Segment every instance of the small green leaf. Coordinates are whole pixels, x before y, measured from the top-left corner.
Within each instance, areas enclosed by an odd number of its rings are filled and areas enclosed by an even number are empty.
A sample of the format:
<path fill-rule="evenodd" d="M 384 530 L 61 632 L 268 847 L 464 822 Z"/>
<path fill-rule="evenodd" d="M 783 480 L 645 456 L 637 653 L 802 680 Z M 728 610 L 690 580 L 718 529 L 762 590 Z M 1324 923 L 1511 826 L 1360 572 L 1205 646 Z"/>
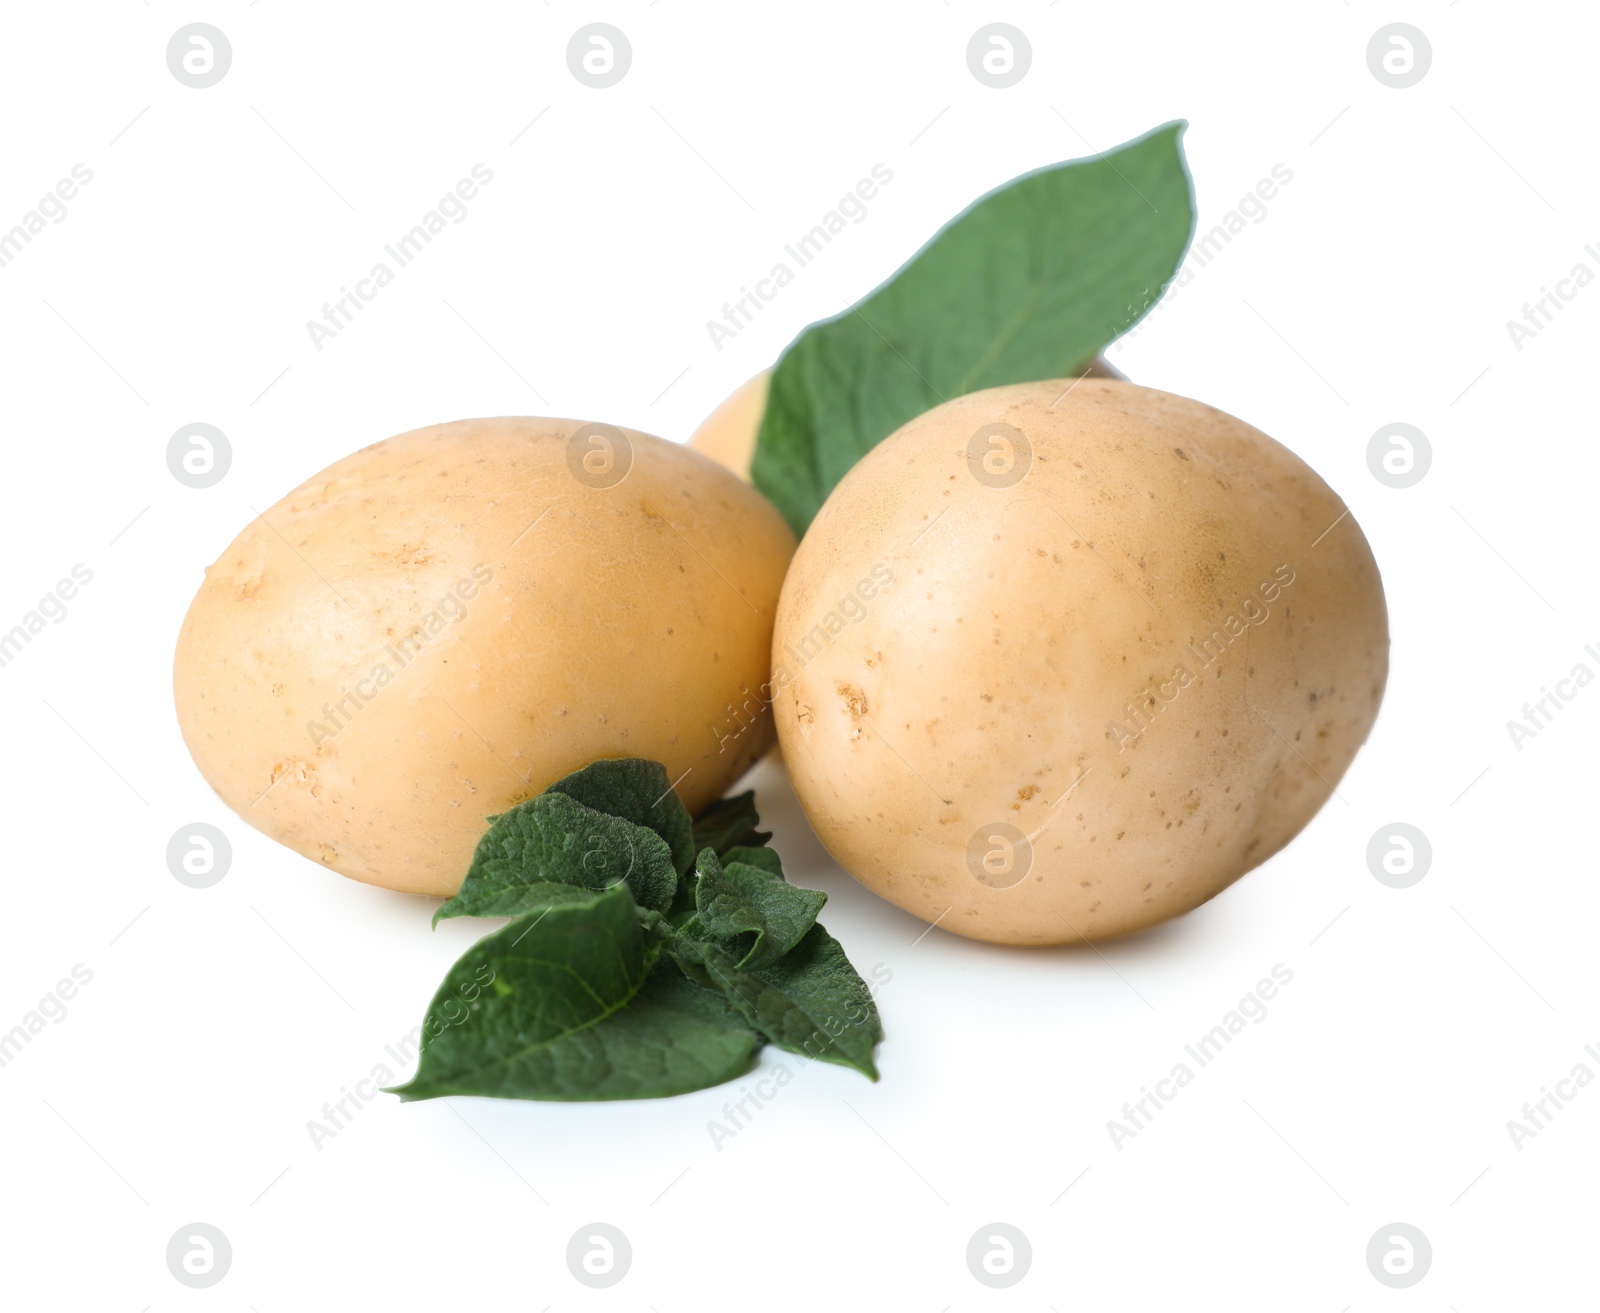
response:
<path fill-rule="evenodd" d="M 1179 141 L 1184 125 L 1175 122 L 1103 155 L 1040 169 L 987 194 L 946 226 L 887 282 L 844 314 L 806 328 L 782 355 L 773 374 L 751 469 L 752 480 L 801 536 L 836 483 L 875 445 L 908 421 L 950 398 L 1001 384 L 1068 377 L 1142 317 L 1178 269 L 1194 228 L 1191 185 Z"/>
<path fill-rule="evenodd" d="M 446 976 L 424 1022 L 418 1070 L 412 1081 L 391 1091 L 407 1101 L 453 1094 L 545 1100 L 606 1100 L 668 1096 L 720 1083 L 744 1073 L 761 1040 L 723 999 L 692 983 L 648 946 L 632 896 L 621 886 L 514 920 L 467 951 Z"/>
<path fill-rule="evenodd" d="M 780 1048 L 852 1068 L 876 1081 L 878 1074 L 871 1054 L 882 1036 L 881 1025 L 871 994 L 836 940 L 820 925 L 814 925 L 795 948 L 774 962 L 742 970 L 728 953 L 713 943 L 678 940 L 672 950 L 687 973 L 717 986 L 750 1024 Z"/>
<path fill-rule="evenodd" d="M 622 818 L 654 831 L 668 844 L 675 870 L 682 875 L 692 867 L 697 848 L 692 839 L 692 826 L 688 813 L 674 791 L 664 766 L 658 762 L 632 758 L 599 760 L 551 785 L 547 791 L 564 794 L 596 811 Z"/>
<path fill-rule="evenodd" d="M 735 861 L 724 868 L 709 847 L 697 858 L 696 915 L 681 926 L 681 934 L 719 944 L 741 968 L 763 965 L 791 951 L 810 930 L 827 898 L 825 893 L 797 888 L 764 868 Z"/>
<path fill-rule="evenodd" d="M 730 848 L 737 846 L 759 847 L 765 845 L 771 834 L 757 830 L 759 819 L 754 803 L 755 795 L 752 790 L 738 795 L 722 799 L 709 805 L 693 823 L 693 840 L 695 853 L 711 846 L 721 857 Z"/>
<path fill-rule="evenodd" d="M 625 881 L 641 906 L 661 911 L 670 905 L 679 880 L 668 845 L 658 834 L 628 820 L 595 811 L 563 793 L 547 792 L 493 818 L 488 832 L 479 843 L 459 894 L 437 910 L 435 920 L 458 916 L 509 916 L 546 906 L 547 886 L 552 884 L 597 891 Z"/>
<path fill-rule="evenodd" d="M 740 845 L 728 848 L 717 854 L 725 867 L 735 863 L 757 867 L 781 879 L 784 878 L 780 856 L 776 850 L 768 846 L 754 847 Z"/>
<path fill-rule="evenodd" d="M 593 901 L 595 890 L 564 884 L 534 880 L 519 886 L 505 886 L 491 890 L 481 885 L 471 890 L 466 889 L 437 910 L 432 920 L 435 927 L 440 920 L 463 916 L 517 916 L 569 903 Z"/>

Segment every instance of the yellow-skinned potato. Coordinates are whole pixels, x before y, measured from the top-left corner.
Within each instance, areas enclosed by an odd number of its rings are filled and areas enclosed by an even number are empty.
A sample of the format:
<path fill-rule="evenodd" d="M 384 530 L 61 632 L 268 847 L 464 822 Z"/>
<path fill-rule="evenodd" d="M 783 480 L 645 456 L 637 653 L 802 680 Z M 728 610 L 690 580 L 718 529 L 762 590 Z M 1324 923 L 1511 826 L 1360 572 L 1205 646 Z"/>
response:
<path fill-rule="evenodd" d="M 718 465 L 680 446 L 630 430 L 558 419 L 496 418 L 435 425 L 376 443 L 333 464 L 254 520 L 208 571 L 178 637 L 174 682 L 180 729 L 203 775 L 232 810 L 270 836 L 341 874 L 394 889 L 442 896 L 456 892 L 486 820 L 597 758 L 631 756 L 662 761 L 691 812 L 713 800 L 772 743 L 770 717 L 748 714 L 768 671 L 773 613 L 794 538 L 774 508 Z"/>
<path fill-rule="evenodd" d="M 751 461 L 770 385 L 771 370 L 766 370 L 747 381 L 728 397 L 707 417 L 690 437 L 688 444 L 748 482 Z M 1102 358 L 1095 358 L 1083 371 L 1083 377 L 1122 378 L 1121 374 Z"/>
<path fill-rule="evenodd" d="M 769 389 L 771 371 L 767 370 L 753 377 L 731 394 L 707 417 L 690 437 L 688 445 L 748 481 L 750 465 Z"/>
<path fill-rule="evenodd" d="M 1387 675 L 1388 620 L 1378 571 L 1364 537 L 1340 500 L 1307 464 L 1254 428 L 1200 403 L 1115 380 L 1063 380 L 998 388 L 956 399 L 912 421 L 873 450 L 834 490 L 806 534 L 782 590 L 774 643 L 773 708 L 788 772 L 808 818 L 836 860 L 868 887 L 917 916 L 963 935 L 1007 944 L 1056 944 L 1132 933 L 1198 906 L 1285 845 L 1327 800 L 1373 724 Z"/>

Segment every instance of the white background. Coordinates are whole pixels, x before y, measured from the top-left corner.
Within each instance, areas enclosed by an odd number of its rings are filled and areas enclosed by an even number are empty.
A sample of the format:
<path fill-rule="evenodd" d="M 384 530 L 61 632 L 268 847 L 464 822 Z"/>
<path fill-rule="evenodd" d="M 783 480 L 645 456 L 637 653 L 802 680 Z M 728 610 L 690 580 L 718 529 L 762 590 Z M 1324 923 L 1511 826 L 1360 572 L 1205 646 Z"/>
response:
<path fill-rule="evenodd" d="M 1505 325 L 1600 242 L 1592 134 L 1595 16 L 1576 5 L 1018 3 L 340 5 L 150 2 L 6 6 L 0 50 L 0 230 L 83 162 L 94 179 L 0 274 L 5 482 L 0 630 L 15 623 L 78 562 L 95 578 L 1 675 L 9 852 L 0 951 L 0 1032 L 16 1024 L 79 962 L 94 979 L 0 1074 L 6 1144 L 0 1300 L 23 1309 L 656 1308 L 1492 1309 L 1591 1306 L 1600 1089 L 1590 1086 L 1518 1150 L 1506 1123 L 1598 1046 L 1592 685 L 1519 752 L 1505 724 L 1600 643 L 1593 593 L 1597 288 L 1586 289 L 1519 352 Z M 172 642 L 202 572 L 250 517 L 324 464 L 389 433 L 462 416 L 537 412 L 610 421 L 678 438 L 803 327 L 865 293 L 971 199 L 1023 171 L 1116 144 L 1181 116 L 1205 230 L 1280 162 L 1294 173 L 1268 211 L 1110 356 L 1133 379 L 1218 404 L 1288 443 L 1345 497 L 1376 551 L 1392 608 L 1393 670 L 1379 725 L 1329 806 L 1285 852 L 1180 923 L 1099 949 L 1009 950 L 953 938 L 879 902 L 826 860 L 777 773 L 757 779 L 793 879 L 830 892 L 824 919 L 864 972 L 887 966 L 880 1083 L 766 1050 L 797 1078 L 719 1149 L 706 1129 L 736 1088 L 629 1105 L 377 1100 L 318 1150 L 306 1126 L 418 1022 L 437 981 L 481 925 L 427 926 L 433 903 L 348 883 L 268 841 L 225 811 L 188 760 L 170 704 Z M 704 326 L 879 161 L 895 181 L 744 333 L 717 351 Z M 316 351 L 304 325 L 480 161 L 494 182 L 345 332 Z M 1279 962 L 1295 973 L 1268 1012 L 1120 1151 L 1106 1125 Z M 228 878 L 196 892 L 167 873 L 168 838 L 199 819 L 223 827 L 235 846 Z M 567 1238 L 597 1219 L 627 1232 L 634 1263 L 619 1286 L 594 1292 L 568 1275 Z M 1020 85 L 997 92 L 968 74 L 966 41 L 992 19 L 1026 32 L 1034 63 Z M 194 1292 L 168 1275 L 167 1239 L 194 1220 L 221 1227 L 234 1251 L 223 1283 Z M 1022 1228 L 1034 1252 L 1022 1284 L 992 1292 L 968 1275 L 967 1239 L 995 1220 Z M 597 19 L 626 31 L 634 64 L 618 86 L 594 91 L 567 72 L 568 37 Z M 183 488 L 165 467 L 167 439 L 194 420 L 227 433 L 234 465 L 213 489 Z M 1368 1237 L 1397 1220 L 1427 1233 L 1434 1263 L 1421 1285 L 1391 1291 L 1368 1274 Z M 169 36 L 196 19 L 227 32 L 233 65 L 209 90 L 181 86 L 164 60 Z M 1427 32 L 1434 63 L 1409 90 L 1380 85 L 1364 56 L 1374 30 L 1399 19 Z M 1394 891 L 1368 872 L 1368 839 L 1398 819 L 1430 836 L 1434 864 L 1419 885 Z M 1434 448 L 1428 476 L 1396 491 L 1368 472 L 1367 439 L 1393 420 L 1419 425 Z"/>

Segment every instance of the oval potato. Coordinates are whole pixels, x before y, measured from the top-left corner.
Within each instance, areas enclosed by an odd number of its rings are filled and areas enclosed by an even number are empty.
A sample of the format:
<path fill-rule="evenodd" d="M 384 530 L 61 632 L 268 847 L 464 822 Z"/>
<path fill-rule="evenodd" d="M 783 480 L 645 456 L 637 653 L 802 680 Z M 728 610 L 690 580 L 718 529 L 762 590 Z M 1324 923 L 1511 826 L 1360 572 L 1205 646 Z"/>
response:
<path fill-rule="evenodd" d="M 1374 722 L 1387 675 L 1388 621 L 1378 570 L 1361 531 L 1335 493 L 1298 457 L 1249 425 L 1195 401 L 1114 380 L 1009 385 L 959 398 L 908 423 L 869 454 L 834 490 L 803 539 L 782 592 L 774 641 L 773 704 L 781 746 L 797 796 L 819 837 L 846 871 L 898 906 L 960 934 L 1006 944 L 1054 944 L 1128 934 L 1196 907 L 1284 846 L 1329 797 Z"/>
<path fill-rule="evenodd" d="M 748 714 L 767 675 L 774 605 L 795 540 L 777 512 L 760 496 L 702 455 L 643 433 L 561 419 L 495 418 L 436 425 L 378 442 L 331 465 L 251 522 L 207 572 L 179 635 L 173 677 L 180 728 L 198 767 L 226 804 L 257 829 L 345 876 L 399 890 L 444 896 L 456 892 L 487 819 L 598 757 L 636 756 L 661 761 L 692 813 L 719 796 L 772 742 L 770 718 Z"/>

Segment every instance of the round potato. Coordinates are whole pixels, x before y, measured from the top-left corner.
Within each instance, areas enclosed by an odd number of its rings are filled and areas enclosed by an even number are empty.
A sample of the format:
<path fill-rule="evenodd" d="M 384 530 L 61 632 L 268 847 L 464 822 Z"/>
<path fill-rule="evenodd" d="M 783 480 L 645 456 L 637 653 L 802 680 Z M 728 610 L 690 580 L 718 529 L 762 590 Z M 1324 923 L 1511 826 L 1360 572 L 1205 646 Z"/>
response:
<path fill-rule="evenodd" d="M 962 935 L 1008 944 L 1055 944 L 1128 934 L 1196 907 L 1284 846 L 1328 798 L 1373 724 L 1387 675 L 1387 615 L 1378 571 L 1364 536 L 1336 494 L 1299 458 L 1249 425 L 1200 403 L 1119 381 L 1071 380 L 1006 386 L 962 397 L 920 416 L 880 444 L 836 487 L 801 542 L 778 605 L 771 693 L 781 746 L 796 793 L 819 837 L 844 868 L 892 903 Z"/>
<path fill-rule="evenodd" d="M 749 482 L 751 462 L 769 390 L 771 370 L 766 370 L 747 381 L 728 397 L 707 417 L 690 437 L 689 445 L 744 479 Z M 1082 370 L 1082 377 L 1123 378 L 1121 374 L 1102 357 L 1097 357 Z"/>
<path fill-rule="evenodd" d="M 362 881 L 435 896 L 455 893 L 490 817 L 598 758 L 630 756 L 661 761 L 691 813 L 714 799 L 772 744 L 772 725 L 756 692 L 767 677 L 774 608 L 794 537 L 770 504 L 713 462 L 680 446 L 634 431 L 561 419 L 495 418 L 436 425 L 379 442 L 331 465 L 253 521 L 208 571 L 178 636 L 174 683 L 180 727 L 198 767 L 225 803 L 254 827 L 329 868 Z"/>

